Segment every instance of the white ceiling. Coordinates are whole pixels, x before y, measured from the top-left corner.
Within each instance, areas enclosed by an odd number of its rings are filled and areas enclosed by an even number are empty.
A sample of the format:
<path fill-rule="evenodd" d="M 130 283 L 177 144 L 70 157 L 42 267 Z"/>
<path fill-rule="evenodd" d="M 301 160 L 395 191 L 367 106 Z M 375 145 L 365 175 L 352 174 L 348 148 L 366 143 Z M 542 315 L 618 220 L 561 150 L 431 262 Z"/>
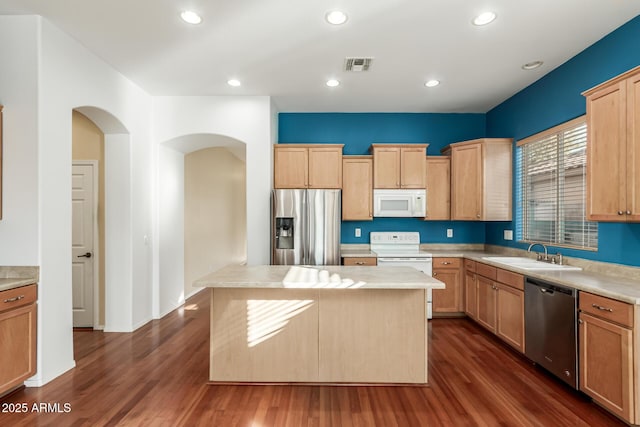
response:
<path fill-rule="evenodd" d="M 341 0 L 321 1 L 286 0 L 0 0 L 0 14 L 40 14 L 75 38 L 152 95 L 269 95 L 279 111 L 386 112 L 486 112 L 640 13 L 640 0 Z M 344 60 L 346 56 L 371 56 L 375 58 L 370 71 L 363 73 L 343 72 Z M 346 11 L 350 18 L 345 25 L 337 27 L 325 23 L 324 14 L 335 7 Z M 495 22 L 483 28 L 471 25 L 472 17 L 485 10 L 493 10 L 499 15 Z M 189 26 L 179 19 L 180 11 L 188 8 L 198 11 L 205 20 L 199 26 Z M 521 64 L 542 59 L 545 64 L 537 70 L 523 71 Z M 324 83 L 329 78 L 338 78 L 342 83 L 338 88 L 327 88 Z M 423 83 L 432 78 L 442 80 L 441 86 L 429 89 Z M 232 77 L 242 80 L 242 87 L 234 88 L 225 83 Z"/>

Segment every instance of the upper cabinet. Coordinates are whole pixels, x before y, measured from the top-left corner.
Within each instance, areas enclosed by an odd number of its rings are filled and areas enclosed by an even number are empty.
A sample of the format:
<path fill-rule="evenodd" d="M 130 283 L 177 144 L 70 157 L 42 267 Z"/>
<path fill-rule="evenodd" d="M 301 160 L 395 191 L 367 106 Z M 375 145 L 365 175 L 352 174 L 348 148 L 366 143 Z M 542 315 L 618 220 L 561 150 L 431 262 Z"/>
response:
<path fill-rule="evenodd" d="M 342 154 L 343 144 L 275 144 L 274 149 L 274 188 L 305 188 L 338 189 L 342 188 Z"/>
<path fill-rule="evenodd" d="M 486 138 L 457 143 L 450 145 L 451 163 L 451 219 L 455 220 L 478 221 L 507 221 L 512 219 L 512 140 L 504 138 Z"/>
<path fill-rule="evenodd" d="M 399 188 L 408 189 L 421 189 L 425 188 L 426 170 L 426 150 L 429 144 L 372 144 L 374 178 L 373 181 L 374 188 L 381 189 L 395 189 Z"/>
<path fill-rule="evenodd" d="M 372 194 L 373 168 L 372 156 L 344 156 L 342 161 L 343 175 L 342 208 L 342 220 L 372 220 L 373 199 Z"/>
<path fill-rule="evenodd" d="M 426 170 L 427 212 L 425 220 L 448 220 L 451 218 L 450 213 L 450 157 L 446 156 L 439 156 L 435 157 L 427 156 L 426 160 L 427 164 Z"/>
<path fill-rule="evenodd" d="M 587 126 L 587 219 L 594 221 L 617 221 L 640 222 L 640 142 L 640 66 L 583 93 L 586 98 Z"/>

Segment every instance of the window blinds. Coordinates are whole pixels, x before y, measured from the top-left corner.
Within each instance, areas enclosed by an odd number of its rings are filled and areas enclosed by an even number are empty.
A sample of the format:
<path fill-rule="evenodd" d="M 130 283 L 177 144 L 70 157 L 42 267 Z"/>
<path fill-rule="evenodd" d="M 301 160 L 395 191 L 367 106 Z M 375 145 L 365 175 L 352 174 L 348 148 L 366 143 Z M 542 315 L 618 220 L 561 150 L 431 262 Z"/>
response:
<path fill-rule="evenodd" d="M 582 119 L 570 122 L 569 126 L 560 126 L 521 142 L 517 152 L 517 165 L 516 178 L 518 183 L 517 190 L 517 236 L 519 240 L 586 249 L 597 249 L 597 223 L 586 221 L 586 122 Z"/>

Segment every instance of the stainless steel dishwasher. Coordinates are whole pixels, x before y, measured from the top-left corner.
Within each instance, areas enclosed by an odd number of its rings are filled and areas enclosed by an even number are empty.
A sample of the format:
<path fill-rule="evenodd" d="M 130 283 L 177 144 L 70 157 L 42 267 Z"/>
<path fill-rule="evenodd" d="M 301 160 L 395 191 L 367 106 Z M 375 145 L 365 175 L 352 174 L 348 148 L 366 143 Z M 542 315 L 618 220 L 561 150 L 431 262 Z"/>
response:
<path fill-rule="evenodd" d="M 525 355 L 537 364 L 541 366 L 574 388 L 578 389 L 577 360 L 577 293 L 575 289 L 568 288 L 533 278 L 526 278 L 525 283 Z"/>

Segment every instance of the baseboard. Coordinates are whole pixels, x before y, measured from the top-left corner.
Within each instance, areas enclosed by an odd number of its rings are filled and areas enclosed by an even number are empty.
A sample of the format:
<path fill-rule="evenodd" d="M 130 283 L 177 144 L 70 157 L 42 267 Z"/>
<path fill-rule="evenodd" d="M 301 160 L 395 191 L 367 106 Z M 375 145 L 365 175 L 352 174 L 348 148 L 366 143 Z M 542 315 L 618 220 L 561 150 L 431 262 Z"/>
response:
<path fill-rule="evenodd" d="M 26 387 L 41 387 L 46 384 L 67 372 L 76 367 L 75 360 L 72 360 L 70 364 L 66 367 L 59 370 L 54 373 L 49 375 L 45 378 L 41 377 L 37 375 L 26 380 L 24 383 Z"/>

